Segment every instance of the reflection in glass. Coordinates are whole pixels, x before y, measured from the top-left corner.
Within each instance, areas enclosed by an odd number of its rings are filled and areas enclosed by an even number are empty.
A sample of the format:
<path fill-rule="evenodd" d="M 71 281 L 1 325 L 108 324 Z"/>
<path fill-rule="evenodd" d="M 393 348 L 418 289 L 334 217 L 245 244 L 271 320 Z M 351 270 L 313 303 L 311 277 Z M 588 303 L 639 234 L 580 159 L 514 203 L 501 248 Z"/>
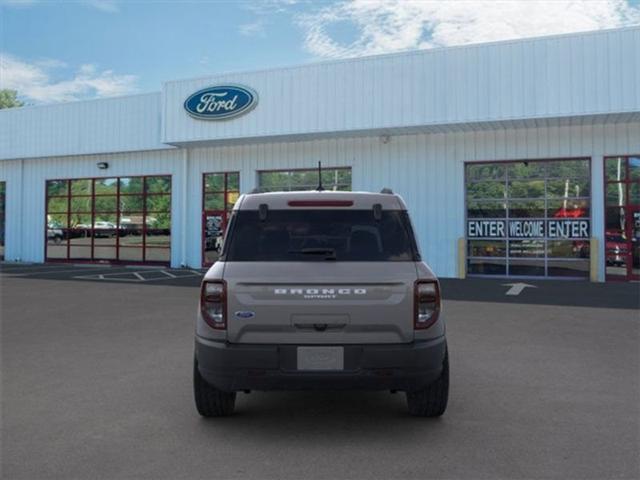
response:
<path fill-rule="evenodd" d="M 629 176 L 631 180 L 640 180 L 640 157 L 629 157 L 628 162 L 629 172 Z"/>
<path fill-rule="evenodd" d="M 504 178 L 506 169 L 504 165 L 496 164 L 469 164 L 466 171 L 468 181 L 469 180 L 483 180 L 502 179 Z"/>
<path fill-rule="evenodd" d="M 611 205 L 624 206 L 626 202 L 625 197 L 625 183 L 613 183 L 607 184 L 606 197 L 606 204 Z"/>
<path fill-rule="evenodd" d="M 132 178 L 120 178 L 120 194 L 139 194 L 143 193 L 143 177 L 134 177 Z"/>
<path fill-rule="evenodd" d="M 468 218 L 504 218 L 506 215 L 506 207 L 504 201 L 469 201 L 468 204 L 467 214 Z"/>
<path fill-rule="evenodd" d="M 68 196 L 68 180 L 53 180 L 51 181 L 47 181 L 47 196 L 56 196 L 54 195 L 63 196 Z"/>
<path fill-rule="evenodd" d="M 100 245 L 96 244 L 94 247 L 94 258 L 101 260 L 117 260 L 117 250 L 115 246 L 109 246 L 100 244 Z"/>
<path fill-rule="evenodd" d="M 578 197 L 590 197 L 590 183 L 588 179 L 564 179 L 562 180 L 549 180 L 547 183 L 547 197 L 554 197 L 567 198 Z"/>
<path fill-rule="evenodd" d="M 640 203 L 640 183 L 632 183 L 630 184 L 629 185 L 629 203 L 632 205 L 639 205 Z"/>
<path fill-rule="evenodd" d="M 145 196 L 144 177 L 83 179 L 47 182 L 47 194 L 60 196 L 47 198 L 47 258 L 90 260 L 101 260 L 143 261 L 144 255 L 143 248 L 144 242 L 145 216 L 144 212 L 145 200 L 149 207 L 156 210 L 146 216 L 146 225 L 150 230 L 147 235 L 150 244 L 169 248 L 170 244 L 170 228 L 171 224 L 170 211 L 170 177 L 159 177 L 148 177 L 146 185 L 148 190 L 167 193 Z M 118 258 L 118 241 L 122 248 L 122 255 Z M 70 245 L 68 256 L 66 245 L 68 241 Z M 118 196 L 118 185 L 121 192 Z"/>
<path fill-rule="evenodd" d="M 509 275 L 518 276 L 544 276 L 545 274 L 544 260 L 509 260 Z"/>
<path fill-rule="evenodd" d="M 121 228 L 119 231 L 120 238 L 119 239 L 119 243 L 121 247 L 141 247 L 143 244 L 143 236 L 142 229 L 127 228 L 125 229 Z"/>
<path fill-rule="evenodd" d="M 536 234 L 530 230 L 517 228 L 523 221 L 533 219 L 539 223 L 554 219 L 590 219 L 590 159 L 569 160 L 500 162 L 492 164 L 466 164 L 466 189 L 467 219 L 485 218 L 509 219 L 507 234 L 512 238 L 507 240 L 508 252 L 498 249 L 489 242 L 485 245 L 473 239 L 468 239 L 468 254 L 477 257 L 484 257 L 468 264 L 468 273 L 533 276 L 554 275 L 565 276 L 574 270 L 577 276 L 582 278 L 583 274 L 579 268 L 567 267 L 562 263 L 556 269 L 545 271 L 545 259 L 588 261 L 590 253 L 588 239 L 563 241 L 543 238 L 533 238 Z M 507 264 L 496 263 L 495 255 L 504 255 L 510 255 Z M 499 185 L 507 185 L 506 193 Z"/>
<path fill-rule="evenodd" d="M 146 230 L 146 247 L 169 247 L 171 243 L 170 231 L 164 230 Z"/>
<path fill-rule="evenodd" d="M 120 211 L 122 215 L 133 213 L 142 213 L 144 210 L 144 195 L 120 195 Z"/>
<path fill-rule="evenodd" d="M 117 212 L 118 205 L 116 196 L 96 196 L 95 201 L 94 208 L 96 212 Z"/>
<path fill-rule="evenodd" d="M 512 179 L 521 178 L 544 177 L 546 169 L 546 162 L 523 161 L 525 162 L 517 162 L 509 163 L 507 167 L 507 176 Z"/>
<path fill-rule="evenodd" d="M 228 173 L 227 176 L 227 190 L 230 191 L 239 191 L 239 173 L 235 172 L 236 173 Z"/>
<path fill-rule="evenodd" d="M 509 202 L 509 218 L 541 218 L 545 217 L 545 204 L 544 200 L 522 201 L 518 200 L 514 201 L 513 200 Z"/>
<path fill-rule="evenodd" d="M 224 193 L 209 193 L 205 195 L 205 204 L 204 206 L 205 210 L 220 210 L 224 209 Z"/>
<path fill-rule="evenodd" d="M 171 181 L 170 177 L 164 176 L 158 177 L 146 177 L 146 193 L 171 193 Z"/>
<path fill-rule="evenodd" d="M 171 205 L 171 195 L 150 195 L 146 197 L 146 208 L 147 212 L 169 212 Z"/>
<path fill-rule="evenodd" d="M 77 212 L 90 213 L 92 210 L 92 197 L 71 197 L 71 212 Z"/>
<path fill-rule="evenodd" d="M 125 248 L 121 246 L 119 250 L 119 261 L 128 261 L 143 262 L 143 248 Z"/>
<path fill-rule="evenodd" d="M 98 195 L 117 195 L 117 178 L 107 178 L 105 179 L 96 179 L 94 184 L 95 194 Z"/>
<path fill-rule="evenodd" d="M 318 184 L 318 174 L 317 169 L 281 171 L 268 171 L 258 172 L 258 180 L 260 191 L 281 191 L 304 190 L 312 190 L 317 188 Z M 351 168 L 322 168 L 322 177 L 323 187 L 327 190 L 351 191 Z"/>
<path fill-rule="evenodd" d="M 545 245 L 544 240 L 511 240 L 509 243 L 509 257 L 545 257 Z"/>
<path fill-rule="evenodd" d="M 146 254 L 145 261 L 150 262 L 170 262 L 170 248 L 146 248 Z"/>
<path fill-rule="evenodd" d="M 473 182 L 467 184 L 467 199 L 505 199 L 505 186 L 504 182 Z"/>
<path fill-rule="evenodd" d="M 506 241 L 470 240 L 468 240 L 468 255 L 471 257 L 475 256 L 492 257 L 506 257 Z"/>
<path fill-rule="evenodd" d="M 92 195 L 92 179 L 80 179 L 78 180 L 70 180 L 71 186 L 71 196 L 80 195 Z"/>
<path fill-rule="evenodd" d="M 484 259 L 468 259 L 467 265 L 468 273 L 480 275 L 506 275 L 506 261 L 488 258 Z"/>
<path fill-rule="evenodd" d="M 509 187 L 508 194 L 510 198 L 543 198 L 545 195 L 545 181 L 541 179 L 542 180 L 516 181 L 509 182 Z"/>
<path fill-rule="evenodd" d="M 224 173 L 212 173 L 210 174 L 205 174 L 204 183 L 205 192 L 219 192 L 224 191 Z"/>
<path fill-rule="evenodd" d="M 548 210 L 547 215 L 548 218 L 586 218 L 590 217 L 590 203 L 588 199 L 567 199 L 563 200 L 548 200 L 547 205 Z"/>
<path fill-rule="evenodd" d="M 69 259 L 87 260 L 91 260 L 91 246 L 80 246 L 71 244 L 69 254 Z"/>
<path fill-rule="evenodd" d="M 47 230 L 47 234 L 46 253 L 47 258 L 58 259 L 67 258 L 67 245 L 68 241 L 65 237 L 65 232 L 61 230 L 57 229 Z"/>
<path fill-rule="evenodd" d="M 589 240 L 549 240 L 547 243 L 547 252 L 549 258 L 589 258 L 590 248 Z"/>
<path fill-rule="evenodd" d="M 65 212 L 69 209 L 68 202 L 68 197 L 53 197 L 47 199 L 47 211 L 51 213 L 56 212 Z"/>
<path fill-rule="evenodd" d="M 605 176 L 608 181 L 620 181 L 626 179 L 626 159 L 623 157 L 617 157 L 615 158 L 607 158 L 605 161 Z"/>
<path fill-rule="evenodd" d="M 589 160 L 585 159 L 583 160 L 564 160 L 547 162 L 547 177 L 554 178 L 589 177 Z"/>

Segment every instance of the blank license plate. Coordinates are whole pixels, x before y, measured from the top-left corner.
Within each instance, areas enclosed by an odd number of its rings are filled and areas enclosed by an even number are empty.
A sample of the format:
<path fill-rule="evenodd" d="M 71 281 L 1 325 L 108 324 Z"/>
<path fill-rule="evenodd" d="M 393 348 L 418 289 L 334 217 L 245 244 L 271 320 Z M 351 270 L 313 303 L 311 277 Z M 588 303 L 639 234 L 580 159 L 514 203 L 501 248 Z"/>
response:
<path fill-rule="evenodd" d="M 335 371 L 344 369 L 344 347 L 304 347 L 297 347 L 297 369 L 311 371 Z"/>

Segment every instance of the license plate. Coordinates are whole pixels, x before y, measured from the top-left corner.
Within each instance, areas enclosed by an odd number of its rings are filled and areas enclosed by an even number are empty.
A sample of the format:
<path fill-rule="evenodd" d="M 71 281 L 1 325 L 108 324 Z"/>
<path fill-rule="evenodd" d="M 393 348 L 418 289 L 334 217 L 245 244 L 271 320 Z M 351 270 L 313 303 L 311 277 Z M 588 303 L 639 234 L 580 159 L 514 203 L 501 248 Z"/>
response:
<path fill-rule="evenodd" d="M 335 371 L 344 369 L 344 347 L 304 347 L 297 347 L 297 369 L 311 371 Z"/>

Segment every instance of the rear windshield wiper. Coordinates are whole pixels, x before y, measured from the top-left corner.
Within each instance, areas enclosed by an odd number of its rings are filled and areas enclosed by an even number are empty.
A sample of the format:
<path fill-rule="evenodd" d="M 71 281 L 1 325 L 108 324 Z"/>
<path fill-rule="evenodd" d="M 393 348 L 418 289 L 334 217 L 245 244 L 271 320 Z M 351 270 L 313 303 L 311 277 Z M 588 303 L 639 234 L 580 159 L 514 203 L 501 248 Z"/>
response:
<path fill-rule="evenodd" d="M 336 253 L 335 249 L 331 248 L 325 248 L 319 247 L 321 248 L 303 248 L 299 250 L 291 250 L 287 253 L 294 254 L 303 254 L 320 255 L 325 254 L 325 259 L 330 260 L 336 260 Z"/>

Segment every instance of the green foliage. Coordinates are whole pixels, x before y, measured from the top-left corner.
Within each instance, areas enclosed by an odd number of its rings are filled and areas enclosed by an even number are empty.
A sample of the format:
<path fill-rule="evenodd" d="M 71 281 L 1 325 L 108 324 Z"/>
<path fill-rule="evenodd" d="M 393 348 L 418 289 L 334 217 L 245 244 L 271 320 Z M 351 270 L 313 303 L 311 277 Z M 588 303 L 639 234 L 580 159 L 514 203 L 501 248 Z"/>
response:
<path fill-rule="evenodd" d="M 17 91 L 8 89 L 0 89 L 0 109 L 20 107 L 25 103 L 17 99 Z"/>

